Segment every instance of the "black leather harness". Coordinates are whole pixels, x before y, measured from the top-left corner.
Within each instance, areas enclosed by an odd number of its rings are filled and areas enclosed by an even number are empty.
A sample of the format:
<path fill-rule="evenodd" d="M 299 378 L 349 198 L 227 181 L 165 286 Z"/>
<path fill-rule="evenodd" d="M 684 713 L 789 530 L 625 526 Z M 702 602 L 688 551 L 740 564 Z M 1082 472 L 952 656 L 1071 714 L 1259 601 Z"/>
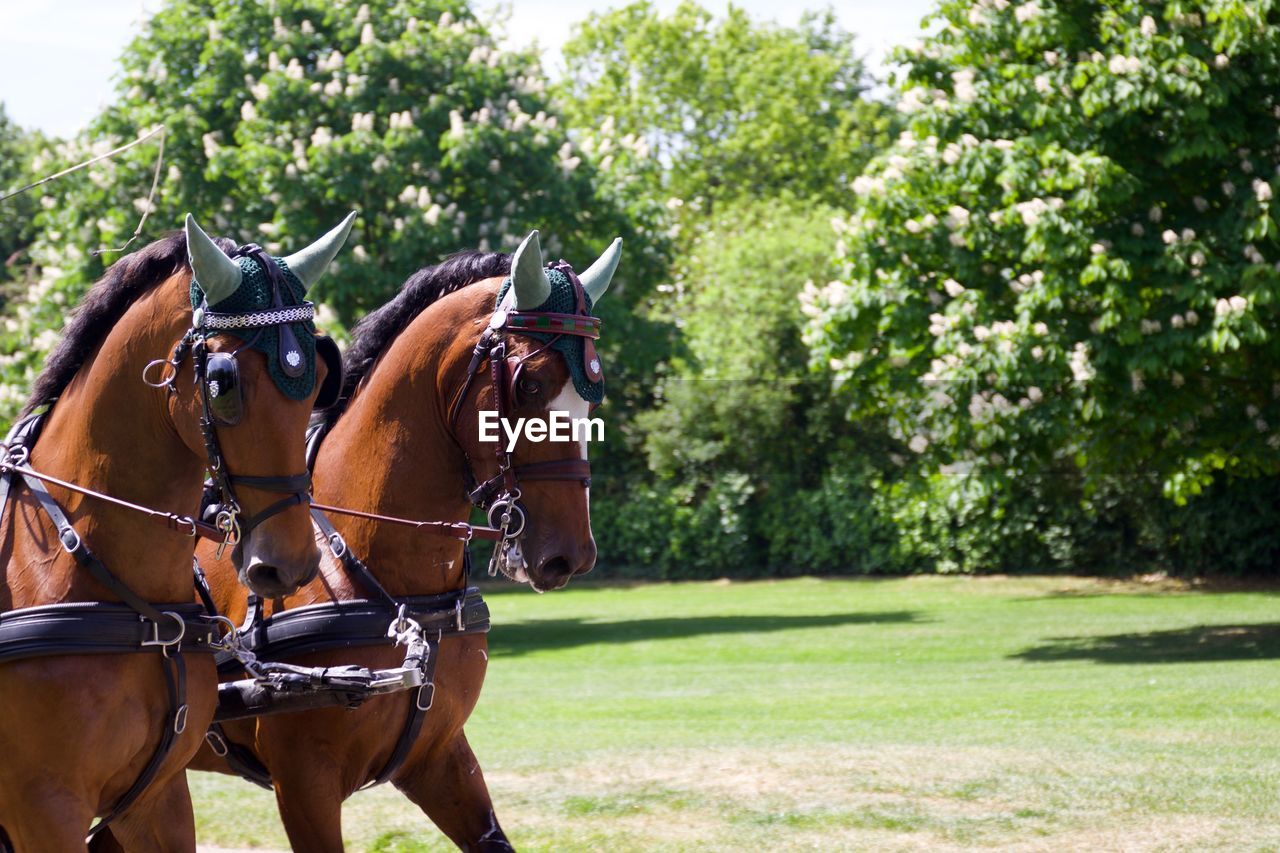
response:
<path fill-rule="evenodd" d="M 0 465 L 0 516 L 7 506 L 15 484 L 25 484 L 56 528 L 61 546 L 99 583 L 118 597 L 122 603 L 76 602 L 17 609 L 0 614 L 0 662 L 72 654 L 160 653 L 170 709 L 156 751 L 130 788 L 91 830 L 89 837 L 96 835 L 138 798 L 155 777 L 178 735 L 185 731 L 187 718 L 185 652 L 212 653 L 218 648 L 220 631 L 199 606 L 190 603 L 152 604 L 140 598 L 90 551 L 41 480 L 22 472 L 43 423 L 44 413 L 37 413 L 17 422 L 6 439 L 4 463 Z"/>

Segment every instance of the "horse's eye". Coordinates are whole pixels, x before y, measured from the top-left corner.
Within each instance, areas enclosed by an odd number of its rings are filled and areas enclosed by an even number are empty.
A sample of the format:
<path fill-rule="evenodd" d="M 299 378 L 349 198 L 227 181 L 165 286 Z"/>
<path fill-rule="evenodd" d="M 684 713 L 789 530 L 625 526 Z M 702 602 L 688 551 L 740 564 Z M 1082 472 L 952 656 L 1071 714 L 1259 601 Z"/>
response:
<path fill-rule="evenodd" d="M 532 378 L 525 377 L 520 379 L 518 384 L 520 392 L 531 397 L 538 395 L 541 390 L 541 384 Z"/>

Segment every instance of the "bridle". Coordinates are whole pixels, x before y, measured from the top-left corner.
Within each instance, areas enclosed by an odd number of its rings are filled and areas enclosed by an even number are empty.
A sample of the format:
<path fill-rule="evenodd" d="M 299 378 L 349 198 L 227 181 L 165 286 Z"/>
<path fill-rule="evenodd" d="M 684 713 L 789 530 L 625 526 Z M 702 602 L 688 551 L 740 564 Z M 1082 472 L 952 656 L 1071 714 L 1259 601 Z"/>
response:
<path fill-rule="evenodd" d="M 585 292 L 577 276 L 564 260 L 549 266 L 564 273 L 574 288 L 575 313 L 519 311 L 514 308 L 515 288 L 511 288 L 495 310 L 474 349 L 463 384 L 453 398 L 449 412 L 449 427 L 457 442 L 457 428 L 463 405 L 485 361 L 489 362 L 495 409 L 500 422 L 506 420 L 525 361 L 549 348 L 563 335 L 583 338 L 585 364 L 592 381 L 599 381 L 602 376 L 594 345 L 600 334 L 601 321 L 588 313 Z M 483 481 L 477 476 L 475 463 L 463 448 L 467 464 L 467 494 L 472 503 L 486 513 L 490 526 L 502 531 L 502 538 L 495 550 L 489 569 L 491 576 L 502 563 L 518 566 L 525 565 L 518 541 L 527 524 L 527 515 L 520 503 L 520 481 L 578 481 L 587 489 L 591 482 L 590 463 L 585 459 L 560 459 L 516 465 L 500 439 L 495 448 L 497 472 Z M 514 335 L 551 334 L 552 339 L 522 357 L 508 356 L 508 336 Z"/>
<path fill-rule="evenodd" d="M 189 353 L 193 361 L 195 385 L 199 386 L 202 410 L 200 425 L 208 464 L 209 478 L 205 485 L 202 516 L 218 530 L 222 538 L 215 558 L 220 559 L 227 547 L 235 547 L 259 525 L 275 515 L 295 505 L 310 503 L 311 472 L 280 476 L 251 476 L 230 473 L 217 434 L 219 426 L 235 426 L 240 420 L 239 372 L 235 357 L 240 350 L 253 344 L 265 328 L 276 327 L 281 338 L 282 363 L 286 371 L 298 366 L 283 361 L 285 350 L 299 351 L 290 324 L 311 321 L 314 317 L 314 304 L 308 301 L 287 307 L 282 303 L 286 285 L 282 271 L 258 245 L 249 243 L 236 249 L 230 257 L 252 257 L 265 271 L 273 291 L 273 308 L 245 313 L 217 313 L 208 310 L 207 302 L 194 311 L 192 326 L 175 347 L 169 359 L 152 361 L 144 370 L 143 379 L 148 385 L 167 388 L 170 394 L 177 393 L 174 384 L 182 363 Z M 284 497 L 245 519 L 235 486 L 285 494 Z M 231 353 L 209 351 L 207 339 L 225 332 L 242 333 L 247 330 L 256 330 L 253 336 Z M 317 356 L 325 358 L 332 373 L 335 362 L 328 349 L 317 347 Z M 157 365 L 167 365 L 168 369 L 157 381 L 148 377 Z M 342 377 L 326 377 L 325 389 L 340 387 Z"/>

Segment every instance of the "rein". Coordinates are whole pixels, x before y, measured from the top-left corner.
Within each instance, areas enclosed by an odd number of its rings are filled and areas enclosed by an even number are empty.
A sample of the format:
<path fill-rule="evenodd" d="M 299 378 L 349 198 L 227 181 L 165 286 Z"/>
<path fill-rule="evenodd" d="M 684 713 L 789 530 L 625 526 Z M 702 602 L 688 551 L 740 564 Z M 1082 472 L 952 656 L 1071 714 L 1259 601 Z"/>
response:
<path fill-rule="evenodd" d="M 197 537 L 217 541 L 222 538 L 221 532 L 214 526 L 187 516 L 154 509 L 87 488 L 32 469 L 27 463 L 30 450 L 22 444 L 11 449 L 0 441 L 0 475 L 15 474 L 53 484 L 72 492 L 142 514 L 170 530 L 192 537 Z"/>

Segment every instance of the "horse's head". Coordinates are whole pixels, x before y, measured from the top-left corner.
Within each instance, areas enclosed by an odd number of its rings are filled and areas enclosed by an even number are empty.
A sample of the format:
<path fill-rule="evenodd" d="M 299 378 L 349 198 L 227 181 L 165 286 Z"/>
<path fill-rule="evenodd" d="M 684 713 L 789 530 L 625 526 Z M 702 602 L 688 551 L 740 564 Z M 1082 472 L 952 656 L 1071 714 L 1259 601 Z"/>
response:
<path fill-rule="evenodd" d="M 512 259 L 510 276 L 484 289 L 473 302 L 473 324 L 484 330 L 478 343 L 471 337 L 459 348 L 441 385 L 452 395 L 449 418 L 452 432 L 466 454 L 473 483 L 472 500 L 487 511 L 492 525 L 506 529 L 508 537 L 497 545 L 497 565 L 507 576 L 541 591 L 563 587 L 573 576 L 591 571 L 597 555 L 589 518 L 588 438 L 592 436 L 587 416 L 603 398 L 603 372 L 594 344 L 600 323 L 590 313 L 608 287 L 621 255 L 619 239 L 579 278 L 564 262 L 545 268 L 536 230 L 522 243 Z"/>
<path fill-rule="evenodd" d="M 191 271 L 192 328 L 174 351 L 174 367 L 179 370 L 189 352 L 193 366 L 191 377 L 175 373 L 168 383 L 170 418 L 192 452 L 208 459 L 211 478 L 206 488 L 205 520 L 218 528 L 225 544 L 234 546 L 233 557 L 241 582 L 257 593 L 271 597 L 290 593 L 314 576 L 320 561 L 308 510 L 309 477 L 305 458 L 305 430 L 314 405 L 336 393 L 341 368 L 333 342 L 316 334 L 312 306 L 304 297 L 345 241 L 355 213 L 305 250 L 283 259 L 270 258 L 256 246 L 241 247 L 230 258 L 188 217 L 185 229 Z"/>

